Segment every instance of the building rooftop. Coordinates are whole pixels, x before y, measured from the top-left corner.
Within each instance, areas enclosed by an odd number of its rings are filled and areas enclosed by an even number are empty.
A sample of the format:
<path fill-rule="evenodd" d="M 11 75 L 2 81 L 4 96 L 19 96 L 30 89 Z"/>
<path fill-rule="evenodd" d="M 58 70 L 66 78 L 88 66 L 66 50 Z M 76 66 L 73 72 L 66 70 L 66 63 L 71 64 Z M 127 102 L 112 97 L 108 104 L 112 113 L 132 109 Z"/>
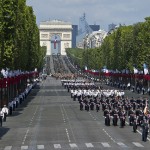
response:
<path fill-rule="evenodd" d="M 52 20 L 40 22 L 40 25 L 72 25 L 72 23 L 71 22 L 67 22 L 55 19 L 56 20 Z"/>

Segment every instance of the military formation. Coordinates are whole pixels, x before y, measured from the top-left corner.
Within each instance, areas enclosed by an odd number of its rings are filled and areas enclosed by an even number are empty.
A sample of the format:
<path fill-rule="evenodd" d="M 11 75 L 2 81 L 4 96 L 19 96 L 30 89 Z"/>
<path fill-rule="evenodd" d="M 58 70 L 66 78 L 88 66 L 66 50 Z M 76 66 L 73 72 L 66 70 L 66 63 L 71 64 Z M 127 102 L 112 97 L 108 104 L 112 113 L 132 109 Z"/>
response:
<path fill-rule="evenodd" d="M 75 79 L 77 78 L 77 74 L 75 72 L 75 68 L 73 68 L 73 66 L 66 57 L 66 56 L 57 55 L 53 55 L 52 57 L 54 66 L 54 72 L 51 72 L 50 76 L 54 77 L 56 79 L 62 79 L 60 80 L 64 79 L 68 79 L 72 80 L 70 79 Z M 66 63 L 66 67 L 65 65 Z"/>
<path fill-rule="evenodd" d="M 61 80 L 62 84 L 67 90 L 71 95 L 71 99 L 72 97 L 73 101 L 78 101 L 80 106 L 80 110 L 91 111 L 95 110 L 98 112 L 101 110 L 105 119 L 104 118 L 104 122 L 106 126 L 111 126 L 111 125 L 115 126 L 119 126 L 120 128 L 124 128 L 127 124 L 128 121 L 130 126 L 132 126 L 133 132 L 136 133 L 138 128 L 139 127 L 142 131 L 142 141 L 146 141 L 148 136 L 150 121 L 150 113 L 148 109 L 148 101 L 146 98 L 142 98 L 140 97 L 136 99 L 132 97 L 131 98 L 125 97 L 125 93 L 124 90 L 108 89 L 104 89 L 102 88 L 104 87 L 95 85 L 94 82 L 92 82 L 88 80 Z"/>

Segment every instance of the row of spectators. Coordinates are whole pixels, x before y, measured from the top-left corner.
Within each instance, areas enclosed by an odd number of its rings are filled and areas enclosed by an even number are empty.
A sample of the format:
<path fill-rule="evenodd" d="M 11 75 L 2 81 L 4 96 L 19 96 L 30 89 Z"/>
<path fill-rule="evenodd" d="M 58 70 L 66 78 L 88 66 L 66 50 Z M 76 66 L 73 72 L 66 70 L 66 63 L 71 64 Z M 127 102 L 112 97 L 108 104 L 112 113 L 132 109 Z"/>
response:
<path fill-rule="evenodd" d="M 3 108 L 0 108 L 0 126 L 2 127 L 3 122 L 7 122 L 6 121 L 7 116 L 9 116 L 13 115 L 13 111 L 14 113 L 17 107 L 18 109 L 19 105 L 20 105 L 24 102 L 22 101 L 25 101 L 30 92 L 35 86 L 37 82 L 36 80 L 35 82 L 34 82 L 30 84 L 28 84 L 28 85 L 24 91 L 18 95 L 8 102 L 8 104 L 4 105 Z"/>

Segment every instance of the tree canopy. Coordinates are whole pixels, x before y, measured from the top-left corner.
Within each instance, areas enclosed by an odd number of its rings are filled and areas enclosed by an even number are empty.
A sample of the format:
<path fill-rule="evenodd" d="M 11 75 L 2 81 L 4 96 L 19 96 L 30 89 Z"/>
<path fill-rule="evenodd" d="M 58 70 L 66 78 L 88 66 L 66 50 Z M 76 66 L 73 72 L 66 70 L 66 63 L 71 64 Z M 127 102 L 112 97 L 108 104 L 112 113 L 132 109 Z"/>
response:
<path fill-rule="evenodd" d="M 0 36 L 1 34 L 0 43 L 0 70 L 3 68 L 9 68 L 13 70 L 21 69 L 22 70 L 32 70 L 36 68 L 40 69 L 42 64 L 43 58 L 46 54 L 46 50 L 40 47 L 39 35 L 39 31 L 38 27 L 36 23 L 36 18 L 33 11 L 32 7 L 26 5 L 26 0 L 0 0 Z"/>
<path fill-rule="evenodd" d="M 143 68 L 143 64 L 145 63 L 150 66 L 150 17 L 146 17 L 144 22 L 140 22 L 129 26 L 121 26 L 117 29 L 111 34 L 108 35 L 104 40 L 101 46 L 101 47 L 96 48 L 92 49 L 87 49 L 83 51 L 80 51 L 80 49 L 76 50 L 80 52 L 82 57 L 81 62 L 82 60 L 82 66 L 79 66 L 82 68 L 86 63 L 88 57 L 88 68 L 91 69 L 99 69 L 103 67 L 103 66 L 107 66 L 107 68 L 113 70 L 117 69 L 119 70 L 128 69 L 132 71 L 133 69 L 133 65 L 137 65 L 137 68 L 141 69 Z M 76 59 L 77 56 L 71 59 Z M 70 56 L 71 56 L 75 54 L 71 54 Z"/>

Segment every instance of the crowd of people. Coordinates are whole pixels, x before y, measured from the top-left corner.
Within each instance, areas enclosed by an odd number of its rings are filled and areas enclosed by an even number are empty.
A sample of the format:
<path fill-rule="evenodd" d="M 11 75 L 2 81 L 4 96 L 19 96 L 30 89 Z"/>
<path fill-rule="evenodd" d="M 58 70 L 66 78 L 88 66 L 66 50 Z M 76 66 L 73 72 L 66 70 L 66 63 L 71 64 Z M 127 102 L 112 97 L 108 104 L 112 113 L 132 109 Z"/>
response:
<path fill-rule="evenodd" d="M 72 64 L 66 55 L 65 57 L 64 55 L 64 60 L 67 65 L 67 66 L 72 73 L 76 73 L 77 72 L 77 68 L 73 65 Z"/>
<path fill-rule="evenodd" d="M 143 95 L 147 94 L 150 95 L 150 88 L 146 86 L 146 88 L 144 85 L 142 81 L 137 81 L 133 84 L 132 84 L 129 82 L 126 83 L 118 80 L 114 80 L 114 82 L 112 79 L 108 79 L 106 82 L 107 85 L 117 88 L 121 89 L 126 90 L 126 89 L 132 91 L 132 92 L 136 92 L 138 94 L 142 94 Z"/>
<path fill-rule="evenodd" d="M 87 80 L 61 80 L 62 84 L 67 90 L 71 95 L 71 99 L 72 97 L 73 101 L 78 101 L 80 105 L 80 110 L 91 111 L 95 110 L 98 112 L 101 110 L 105 119 L 104 121 L 106 126 L 111 126 L 109 125 L 118 126 L 118 124 L 120 128 L 124 128 L 125 127 L 127 123 L 126 122 L 128 121 L 130 126 L 132 126 L 134 132 L 136 133 L 139 126 L 142 130 L 142 140 L 145 141 L 147 140 L 148 132 L 149 132 L 150 118 L 150 113 L 148 109 L 148 100 L 145 98 L 140 97 L 136 99 L 132 97 L 130 98 L 125 96 L 125 93 L 123 89 L 105 89 L 101 86 L 98 86 L 94 84 L 95 83 Z"/>
<path fill-rule="evenodd" d="M 52 59 L 53 58 L 54 69 L 55 73 L 69 73 L 67 69 L 65 67 L 63 62 L 62 57 L 61 55 L 53 55 Z"/>
<path fill-rule="evenodd" d="M 0 127 L 4 126 L 3 125 L 3 122 L 7 122 L 6 121 L 7 116 L 9 116 L 13 115 L 13 111 L 14 113 L 17 107 L 18 108 L 26 98 L 32 89 L 36 84 L 38 82 L 34 81 L 36 82 L 29 84 L 28 85 L 24 91 L 18 95 L 8 102 L 8 104 L 6 104 L 1 108 L 0 109 Z"/>
<path fill-rule="evenodd" d="M 58 55 L 54 55 L 52 56 L 54 67 L 53 65 L 54 69 L 54 73 L 51 72 L 50 76 L 54 77 L 56 79 L 72 79 L 76 78 L 76 74 L 75 74 L 71 71 L 69 70 L 72 68 L 68 68 L 68 65 L 70 64 L 66 63 L 67 60 L 65 56 Z M 67 66 L 64 66 L 63 60 L 64 58 L 64 62 L 65 62 Z"/>

